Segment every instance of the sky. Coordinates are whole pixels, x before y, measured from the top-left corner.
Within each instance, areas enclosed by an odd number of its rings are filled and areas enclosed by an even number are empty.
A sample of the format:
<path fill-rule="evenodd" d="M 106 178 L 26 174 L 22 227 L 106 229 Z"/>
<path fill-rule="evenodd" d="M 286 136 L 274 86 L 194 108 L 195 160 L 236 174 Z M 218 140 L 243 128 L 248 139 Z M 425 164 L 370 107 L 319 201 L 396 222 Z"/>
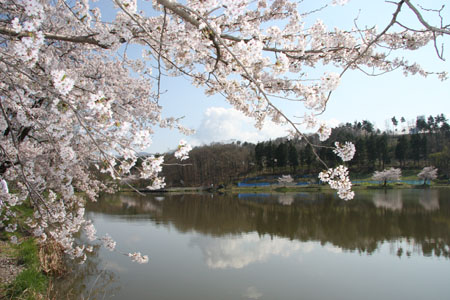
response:
<path fill-rule="evenodd" d="M 378 128 L 385 129 L 391 118 L 396 115 L 398 121 L 402 117 L 411 121 L 420 115 L 435 115 L 443 113 L 450 118 L 450 79 L 443 82 L 432 76 L 425 78 L 418 76 L 403 76 L 402 72 L 398 70 L 381 76 L 368 76 L 359 71 L 348 71 L 341 79 L 341 84 L 332 94 L 326 112 L 320 117 L 331 125 L 364 120 L 369 120 Z M 235 140 L 255 142 L 286 136 L 286 128 L 267 122 L 261 132 L 254 128 L 254 122 L 231 108 L 222 96 L 205 96 L 202 89 L 193 87 L 185 78 L 165 78 L 161 88 L 166 91 L 159 102 L 163 107 L 163 116 L 183 117 L 182 124 L 196 131 L 194 135 L 186 137 L 173 130 L 157 129 L 153 137 L 153 143 L 145 152 L 160 153 L 175 149 L 180 139 L 184 139 L 194 146 L 216 142 L 227 142 Z M 390 22 L 395 6 L 382 0 L 350 0 L 346 6 L 335 6 L 311 16 L 307 19 L 306 26 L 311 25 L 318 18 L 322 19 L 329 29 L 336 27 L 348 29 L 354 26 L 354 19 L 358 16 L 358 26 L 362 28 L 376 25 L 380 30 Z M 449 48 L 443 55 L 448 59 L 444 62 L 438 58 L 432 45 L 422 49 L 404 54 L 411 62 L 416 61 L 428 71 L 446 71 L 450 73 L 450 37 L 440 39 Z M 291 116 L 303 116 L 306 111 L 302 103 L 292 102 L 276 102 L 279 106 Z M 305 0 L 302 4 L 306 11 L 332 1 Z M 423 1 L 428 8 L 440 8 L 445 1 L 431 0 Z M 417 25 L 417 21 L 411 14 L 405 13 L 400 19 L 408 24 Z M 441 14 L 450 24 L 450 5 Z M 335 70 L 326 66 L 319 66 L 316 71 Z M 432 23 L 438 21 L 431 15 L 425 15 Z M 143 9 L 138 3 L 138 9 Z"/>

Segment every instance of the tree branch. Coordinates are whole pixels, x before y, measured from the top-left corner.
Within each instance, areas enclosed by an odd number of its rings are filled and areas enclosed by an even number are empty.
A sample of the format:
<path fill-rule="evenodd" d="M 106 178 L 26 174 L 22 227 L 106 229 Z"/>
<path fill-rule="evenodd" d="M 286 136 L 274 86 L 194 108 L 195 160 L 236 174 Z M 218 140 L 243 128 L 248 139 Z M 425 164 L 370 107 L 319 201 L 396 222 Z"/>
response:
<path fill-rule="evenodd" d="M 97 39 L 93 38 L 93 35 L 81 36 L 69 36 L 59 35 L 48 33 L 44 33 L 44 36 L 46 39 L 53 40 L 70 42 L 74 43 L 89 44 L 105 49 L 109 49 L 112 45 L 107 45 L 100 43 Z M 22 32 L 18 33 L 4 26 L 0 26 L 0 33 L 8 36 L 20 38 L 23 37 L 29 37 L 31 33 L 27 32 Z"/>
<path fill-rule="evenodd" d="M 409 0 L 404 0 L 404 1 L 407 5 L 414 13 L 417 17 L 421 24 L 429 30 L 433 32 L 450 35 L 450 30 L 445 27 L 449 27 L 448 26 L 439 28 L 434 26 L 432 26 L 427 22 L 425 20 L 421 14 L 414 5 L 413 6 Z"/>

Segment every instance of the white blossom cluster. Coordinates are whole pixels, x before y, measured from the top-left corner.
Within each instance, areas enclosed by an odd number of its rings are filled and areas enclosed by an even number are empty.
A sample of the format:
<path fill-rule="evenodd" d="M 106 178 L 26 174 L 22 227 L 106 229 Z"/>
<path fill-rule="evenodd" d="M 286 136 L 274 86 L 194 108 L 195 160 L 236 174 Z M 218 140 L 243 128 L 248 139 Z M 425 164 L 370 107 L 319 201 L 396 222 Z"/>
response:
<path fill-rule="evenodd" d="M 325 124 L 327 123 L 322 123 L 319 128 L 318 132 L 319 136 L 319 140 L 322 141 L 326 141 L 329 137 L 330 136 L 332 131 L 330 127 Z"/>
<path fill-rule="evenodd" d="M 128 255 L 132 260 L 133 261 L 141 264 L 148 263 L 149 258 L 148 257 L 147 255 L 143 255 L 139 252 L 135 252 L 133 253 L 129 253 Z"/>
<path fill-rule="evenodd" d="M 112 112 L 111 109 L 111 102 L 107 100 L 103 92 L 104 91 L 97 91 L 97 93 L 91 94 L 89 101 L 87 103 L 87 107 L 91 109 L 92 111 L 98 113 L 100 117 L 101 116 L 106 116 L 107 118 L 111 117 Z"/>
<path fill-rule="evenodd" d="M 164 160 L 163 156 L 156 157 L 152 155 L 143 160 L 142 165 L 141 178 L 150 179 L 151 183 L 147 188 L 152 190 L 164 188 L 165 186 L 164 178 L 158 177 L 158 173 L 162 171 L 162 167 Z"/>
<path fill-rule="evenodd" d="M 276 180 L 281 184 L 288 183 L 292 183 L 294 179 L 293 179 L 291 175 L 283 175 Z"/>
<path fill-rule="evenodd" d="M 391 167 L 393 168 L 387 169 L 382 170 L 384 171 L 375 171 L 372 177 L 375 180 L 379 181 L 383 181 L 385 182 L 389 180 L 399 180 L 401 177 L 401 173 L 402 175 L 401 169 Z"/>
<path fill-rule="evenodd" d="M 177 159 L 184 160 L 185 160 L 189 158 L 189 153 L 192 149 L 192 147 L 183 140 L 180 140 L 177 151 L 174 154 L 174 155 Z"/>
<path fill-rule="evenodd" d="M 44 34 L 40 29 L 44 16 L 44 9 L 42 4 L 37 0 L 22 0 L 17 2 L 23 7 L 24 14 L 20 15 L 20 18 L 17 16 L 12 19 L 10 26 L 15 33 L 26 33 L 20 40 L 13 43 L 13 50 L 15 55 L 21 60 L 32 65 L 37 61 L 40 48 L 44 45 Z"/>
<path fill-rule="evenodd" d="M 437 175 L 438 169 L 432 166 L 427 166 L 429 167 L 425 167 L 419 172 L 417 176 L 421 179 L 425 181 L 428 180 L 433 180 L 437 178 Z"/>
<path fill-rule="evenodd" d="M 342 146 L 339 142 L 335 142 L 335 146 L 336 148 L 332 151 L 336 154 L 344 161 L 349 161 L 353 158 L 356 151 L 355 145 L 354 144 L 350 142 L 345 142 Z"/>
<path fill-rule="evenodd" d="M 101 242 L 102 241 L 104 246 L 110 251 L 114 251 L 116 246 L 116 242 L 113 240 L 109 234 L 106 234 L 105 236 L 101 238 Z"/>
<path fill-rule="evenodd" d="M 322 141 L 326 141 L 330 136 L 332 132 L 332 130 L 330 126 L 325 122 L 319 122 L 319 121 L 313 113 L 309 114 L 305 113 L 302 124 L 304 124 L 305 128 L 308 129 L 312 129 L 319 128 L 317 129 L 317 133 L 319 136 L 319 140 Z"/>
<path fill-rule="evenodd" d="M 51 73 L 53 81 L 53 83 L 55 87 L 61 95 L 65 96 L 66 95 L 72 90 L 75 81 L 67 76 L 64 71 L 60 70 L 53 70 Z"/>
<path fill-rule="evenodd" d="M 340 198 L 346 200 L 350 200 L 354 198 L 354 193 L 351 189 L 352 185 L 348 175 L 348 171 L 347 167 L 341 165 L 335 168 L 331 168 L 326 171 L 324 171 L 319 174 L 319 178 L 321 181 L 329 184 L 331 188 L 336 190 Z"/>
<path fill-rule="evenodd" d="M 327 91 L 331 91 L 335 90 L 338 86 L 340 82 L 340 78 L 339 74 L 333 73 L 326 73 L 321 79 L 321 85 L 323 89 Z"/>
<path fill-rule="evenodd" d="M 2 178 L 0 181 L 0 228 L 4 228 L 5 232 L 15 232 L 17 228 L 17 224 L 15 220 L 16 214 L 14 211 L 14 206 L 21 204 L 23 198 L 21 199 L 16 195 L 9 193 L 8 183 Z M 12 237 L 15 242 L 17 238 L 14 236 Z"/>

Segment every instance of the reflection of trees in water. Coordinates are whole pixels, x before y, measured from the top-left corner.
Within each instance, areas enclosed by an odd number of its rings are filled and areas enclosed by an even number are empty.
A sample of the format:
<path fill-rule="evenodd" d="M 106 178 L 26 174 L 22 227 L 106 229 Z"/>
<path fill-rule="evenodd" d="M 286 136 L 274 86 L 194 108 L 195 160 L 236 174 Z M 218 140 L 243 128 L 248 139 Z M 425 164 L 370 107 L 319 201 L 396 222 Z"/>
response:
<path fill-rule="evenodd" d="M 279 194 L 278 201 L 279 203 L 283 205 L 291 205 L 294 201 L 294 195 L 286 194 L 287 195 L 284 194 L 280 195 Z"/>
<path fill-rule="evenodd" d="M 127 219 L 135 219 L 137 215 L 159 215 L 161 212 L 161 207 L 160 202 L 164 202 L 164 196 L 147 196 L 134 193 L 117 193 L 115 194 L 105 194 L 102 199 L 96 202 L 88 202 L 86 206 L 87 211 L 99 212 L 109 214 L 120 215 Z"/>
<path fill-rule="evenodd" d="M 439 194 L 437 190 L 431 189 L 423 189 L 419 198 L 419 202 L 425 210 L 429 210 L 430 211 L 439 209 Z"/>
<path fill-rule="evenodd" d="M 448 258 L 449 258 L 450 248 L 449 244 L 442 239 L 434 240 L 436 239 L 426 239 L 419 243 L 414 240 L 410 239 L 401 239 L 391 243 L 390 247 L 391 253 L 401 257 L 405 255 L 409 257 L 413 254 L 422 255 L 429 257 L 434 255 L 438 257 L 442 256 Z"/>
<path fill-rule="evenodd" d="M 372 201 L 377 208 L 383 208 L 391 210 L 402 210 L 403 206 L 403 202 L 402 197 L 405 191 L 398 189 L 392 190 L 386 190 L 378 191 L 374 192 Z M 430 211 L 439 209 L 439 191 L 434 189 L 423 189 L 421 190 L 415 190 L 417 200 L 420 205 L 426 210 Z"/>
<path fill-rule="evenodd" d="M 80 265 L 72 261 L 68 261 L 69 268 L 71 272 L 55 280 L 52 291 L 51 299 L 107 299 L 121 287 L 113 284 L 117 281 L 117 275 L 114 271 L 107 270 L 99 256 L 99 246 L 95 246 L 93 252 L 89 254 L 85 263 Z"/>
<path fill-rule="evenodd" d="M 402 194 L 401 190 L 384 190 L 383 193 L 375 193 L 373 197 L 373 201 L 374 205 L 378 208 L 384 208 L 392 210 L 401 210 L 403 205 L 402 200 Z"/>
<path fill-rule="evenodd" d="M 384 242 L 393 242 L 400 239 L 410 239 L 422 248 L 423 254 L 449 257 L 448 246 L 450 242 L 450 199 L 445 190 L 431 190 L 389 190 L 364 191 L 353 201 L 345 202 L 338 199 L 332 194 L 322 193 L 314 193 L 291 196 L 294 200 L 291 205 L 282 205 L 276 196 L 239 198 L 227 195 L 175 195 L 167 194 L 163 201 L 153 199 L 155 195 L 142 196 L 126 195 L 118 195 L 105 199 L 89 209 L 119 215 L 123 214 L 125 218 L 141 217 L 148 217 L 158 223 L 171 224 L 182 232 L 194 231 L 213 236 L 220 236 L 253 232 L 264 235 L 283 237 L 304 241 L 318 241 L 323 244 L 329 243 L 342 249 L 369 253 L 373 252 Z"/>
<path fill-rule="evenodd" d="M 159 207 L 149 201 L 141 201 L 131 196 L 124 195 L 120 195 L 120 200 L 122 204 L 122 209 L 126 211 L 135 211 L 139 213 L 140 213 L 147 212 L 145 213 L 154 212 L 159 212 Z M 155 197 L 158 198 L 154 200 L 160 201 L 160 197 Z"/>

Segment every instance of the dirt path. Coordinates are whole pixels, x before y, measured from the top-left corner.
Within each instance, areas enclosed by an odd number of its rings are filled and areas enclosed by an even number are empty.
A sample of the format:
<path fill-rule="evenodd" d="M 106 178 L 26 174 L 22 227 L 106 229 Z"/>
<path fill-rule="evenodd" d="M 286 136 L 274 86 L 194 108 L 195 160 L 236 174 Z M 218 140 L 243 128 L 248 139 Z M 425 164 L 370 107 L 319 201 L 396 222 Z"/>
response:
<path fill-rule="evenodd" d="M 23 267 L 17 264 L 16 258 L 11 257 L 11 249 L 9 243 L 4 241 L 0 240 L 0 299 L 3 299 L 5 296 L 5 290 L 1 287 L 12 282 L 18 274 L 22 271 Z"/>

